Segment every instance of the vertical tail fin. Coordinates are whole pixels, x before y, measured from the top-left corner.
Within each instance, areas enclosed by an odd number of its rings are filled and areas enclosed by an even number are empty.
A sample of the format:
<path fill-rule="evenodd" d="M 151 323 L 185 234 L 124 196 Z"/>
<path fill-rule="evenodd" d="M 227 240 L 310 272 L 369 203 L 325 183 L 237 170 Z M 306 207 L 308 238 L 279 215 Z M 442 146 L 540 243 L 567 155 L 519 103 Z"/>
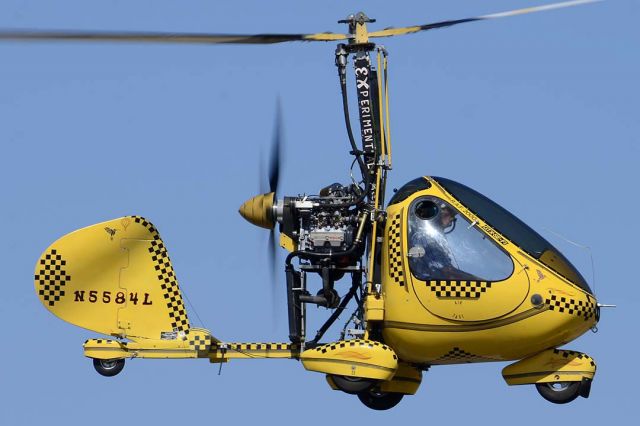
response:
<path fill-rule="evenodd" d="M 35 287 L 40 300 L 47 309 L 60 318 L 73 324 L 104 334 L 131 338 L 174 339 L 189 330 L 190 325 L 176 277 L 165 246 L 157 230 L 150 222 L 139 216 L 128 216 L 83 228 L 66 235 L 54 242 L 42 255 L 35 267 Z"/>

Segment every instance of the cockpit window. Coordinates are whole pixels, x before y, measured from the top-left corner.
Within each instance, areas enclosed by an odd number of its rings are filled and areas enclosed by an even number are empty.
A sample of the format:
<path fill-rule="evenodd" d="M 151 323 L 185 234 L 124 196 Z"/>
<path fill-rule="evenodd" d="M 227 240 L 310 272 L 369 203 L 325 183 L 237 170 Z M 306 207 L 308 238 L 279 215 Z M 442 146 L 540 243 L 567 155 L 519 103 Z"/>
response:
<path fill-rule="evenodd" d="M 392 197 L 389 202 L 389 206 L 403 201 L 407 198 L 414 193 L 418 191 L 427 189 L 431 187 L 431 183 L 422 176 L 407 183 L 400 188 Z"/>
<path fill-rule="evenodd" d="M 590 293 L 592 293 L 585 279 L 575 267 L 550 243 L 522 221 L 505 209 L 481 194 L 466 186 L 448 179 L 437 177 L 432 178 L 471 211 L 523 250 L 547 266 Z"/>
<path fill-rule="evenodd" d="M 424 281 L 435 280 L 455 280 L 500 281 L 509 277 L 513 271 L 513 263 L 509 255 L 500 249 L 494 242 L 478 229 L 449 204 L 438 198 L 431 196 L 424 196 L 414 200 L 409 209 L 409 264 L 412 274 L 417 278 Z"/>

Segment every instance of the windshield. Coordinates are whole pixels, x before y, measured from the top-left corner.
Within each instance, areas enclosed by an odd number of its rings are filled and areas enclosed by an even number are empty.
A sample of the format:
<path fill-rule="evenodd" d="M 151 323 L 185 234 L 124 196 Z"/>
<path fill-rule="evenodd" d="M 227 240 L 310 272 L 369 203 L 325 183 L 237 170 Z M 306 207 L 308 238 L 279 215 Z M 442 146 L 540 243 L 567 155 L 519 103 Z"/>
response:
<path fill-rule="evenodd" d="M 513 269 L 512 259 L 455 209 L 449 204 L 438 198 L 431 196 L 424 196 L 414 200 L 409 210 L 408 228 L 409 244 L 409 263 L 411 271 L 416 278 L 425 281 L 439 280 L 474 281 L 494 282 L 503 280 L 511 276 Z"/>
<path fill-rule="evenodd" d="M 583 289 L 592 293 L 586 281 L 580 273 L 555 247 L 522 221 L 505 209 L 481 194 L 466 186 L 448 179 L 437 177 L 432 177 L 433 179 L 465 206 L 480 218 L 530 255 Z"/>

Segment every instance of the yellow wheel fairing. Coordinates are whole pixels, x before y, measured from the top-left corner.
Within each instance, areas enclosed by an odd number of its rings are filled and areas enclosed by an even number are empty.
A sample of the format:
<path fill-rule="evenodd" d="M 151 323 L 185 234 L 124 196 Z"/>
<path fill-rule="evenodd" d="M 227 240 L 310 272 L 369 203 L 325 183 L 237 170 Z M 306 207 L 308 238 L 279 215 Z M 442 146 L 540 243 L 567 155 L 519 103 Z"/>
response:
<path fill-rule="evenodd" d="M 394 351 L 390 347 L 379 342 L 359 339 L 344 340 L 306 350 L 299 356 L 306 370 L 342 376 L 383 380 L 390 380 L 394 375 L 398 367 L 398 359 Z"/>
<path fill-rule="evenodd" d="M 175 274 L 163 242 L 154 226 L 140 216 L 128 216 L 86 227 L 66 235 L 55 242 L 43 253 L 35 267 L 35 289 L 43 305 L 56 316 L 72 324 L 108 335 L 131 338 L 165 339 L 172 340 L 189 329 L 189 322 Z"/>
<path fill-rule="evenodd" d="M 394 376 L 389 380 L 379 382 L 379 388 L 381 392 L 401 393 L 407 395 L 413 395 L 417 392 L 422 380 L 422 371 L 408 364 L 400 362 Z M 326 380 L 332 390 L 340 391 L 341 390 L 336 384 L 332 375 L 326 375 Z"/>
<path fill-rule="evenodd" d="M 593 380 L 596 370 L 596 365 L 594 360 L 589 356 L 583 353 L 574 351 L 558 349 L 549 349 L 505 367 L 502 372 L 505 381 L 510 385 L 517 385 L 539 383 L 574 382 L 580 382 L 584 379 Z"/>

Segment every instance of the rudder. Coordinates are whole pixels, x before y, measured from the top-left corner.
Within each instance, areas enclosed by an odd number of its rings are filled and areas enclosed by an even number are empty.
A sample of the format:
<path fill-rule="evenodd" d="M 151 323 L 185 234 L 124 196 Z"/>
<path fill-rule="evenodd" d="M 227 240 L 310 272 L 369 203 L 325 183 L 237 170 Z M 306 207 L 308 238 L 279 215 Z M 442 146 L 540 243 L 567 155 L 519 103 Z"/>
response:
<path fill-rule="evenodd" d="M 175 274 L 165 246 L 156 228 L 141 216 L 127 216 L 80 229 L 64 236 L 47 248 L 36 265 L 35 276 L 35 289 L 41 301 L 47 309 L 60 318 L 75 325 L 101 333 L 119 337 L 157 339 L 176 339 L 188 331 L 190 326 L 187 314 Z"/>

